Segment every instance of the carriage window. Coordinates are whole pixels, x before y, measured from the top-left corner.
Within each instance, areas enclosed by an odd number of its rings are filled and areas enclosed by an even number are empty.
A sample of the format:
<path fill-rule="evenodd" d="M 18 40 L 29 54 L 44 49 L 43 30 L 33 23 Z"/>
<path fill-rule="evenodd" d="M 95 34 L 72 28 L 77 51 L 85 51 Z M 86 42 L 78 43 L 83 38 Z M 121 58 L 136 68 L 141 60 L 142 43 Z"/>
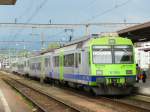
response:
<path fill-rule="evenodd" d="M 36 69 L 41 70 L 41 63 L 38 63 L 38 68 Z"/>
<path fill-rule="evenodd" d="M 48 67 L 50 62 L 49 63 L 50 59 L 49 58 L 45 58 L 45 66 Z"/>
<path fill-rule="evenodd" d="M 52 59 L 54 59 L 54 63 L 55 67 L 58 67 L 59 65 L 59 56 L 56 56 Z"/>
<path fill-rule="evenodd" d="M 27 63 L 29 64 L 27 66 L 31 65 L 30 64 L 28 59 Z"/>
<path fill-rule="evenodd" d="M 41 63 L 36 63 L 35 66 L 36 71 L 37 70 L 41 70 Z"/>
<path fill-rule="evenodd" d="M 31 71 L 32 70 L 35 70 L 35 64 L 33 62 L 30 66 Z"/>
<path fill-rule="evenodd" d="M 64 58 L 64 66 L 67 67 L 73 67 L 74 65 L 74 54 L 67 54 L 69 55 L 65 55 Z"/>
<path fill-rule="evenodd" d="M 79 57 L 79 64 L 81 64 L 81 53 L 78 53 Z"/>
<path fill-rule="evenodd" d="M 26 67 L 26 62 L 24 62 L 24 66 Z"/>

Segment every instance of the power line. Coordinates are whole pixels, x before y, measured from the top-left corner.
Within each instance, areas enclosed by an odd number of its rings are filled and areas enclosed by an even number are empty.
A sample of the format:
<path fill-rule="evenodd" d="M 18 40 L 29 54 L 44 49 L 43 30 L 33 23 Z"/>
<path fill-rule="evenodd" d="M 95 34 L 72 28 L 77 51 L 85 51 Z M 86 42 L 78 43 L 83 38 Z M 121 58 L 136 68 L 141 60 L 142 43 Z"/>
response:
<path fill-rule="evenodd" d="M 88 22 L 93 20 L 97 18 L 110 12 L 114 10 L 115 9 L 119 8 L 129 3 L 130 2 L 132 1 L 130 0 L 128 0 L 120 4 L 116 5 L 115 6 L 104 11 L 92 17 L 91 19 L 87 20 Z"/>
<path fill-rule="evenodd" d="M 87 5 L 87 9 L 91 8 L 93 4 L 95 4 L 97 0 L 93 0 Z"/>
<path fill-rule="evenodd" d="M 47 2 L 49 0 L 43 0 L 41 3 L 36 9 L 31 16 L 27 19 L 26 23 L 29 23 L 39 12 Z"/>
<path fill-rule="evenodd" d="M 62 24 L 41 24 L 27 23 L 0 23 L 0 27 L 7 28 L 7 27 L 9 28 L 13 27 L 16 28 L 25 28 L 23 29 L 28 28 L 45 28 L 43 29 L 47 28 L 45 29 L 49 28 L 47 29 L 51 28 L 58 29 L 62 28 L 64 29 L 69 28 L 67 29 L 71 28 L 69 29 L 75 28 L 86 27 L 86 25 L 93 26 L 115 26 L 119 25 L 117 26 L 128 25 L 135 25 L 140 23 L 126 23 L 126 24 L 123 22 L 98 22 L 100 23 L 96 23 L 82 24 L 84 23 L 78 24 L 64 24 L 66 23 Z"/>
<path fill-rule="evenodd" d="M 29 23 L 39 12 L 41 10 L 48 0 L 43 0 L 40 4 L 32 14 L 27 20 L 25 23 Z M 25 29 L 23 29 L 19 30 L 14 36 L 13 39 L 17 37 L 17 35 L 18 35 Z"/>
<path fill-rule="evenodd" d="M 15 23 L 17 23 L 17 20 L 22 18 L 24 15 L 24 14 L 28 13 L 28 11 L 32 8 L 33 2 L 33 0 L 29 2 L 29 5 L 25 10 L 20 16 L 17 17 L 19 18 L 15 18 Z M 19 30 L 14 36 L 14 38 L 20 33 L 23 31 L 21 30 L 22 31 Z M 13 31 L 10 31 L 10 36 L 12 32 Z M 18 34 L 18 32 L 19 32 L 19 33 Z"/>
<path fill-rule="evenodd" d="M 0 41 L 1 44 L 16 43 L 22 43 L 20 44 L 25 43 L 36 43 L 43 42 L 41 40 L 39 41 L 34 41 L 28 40 L 30 41 L 24 41 L 18 40 L 16 41 Z M 59 41 L 55 40 L 55 41 L 48 40 L 43 41 L 49 43 L 50 41 L 50 43 L 53 42 L 51 43 L 56 42 L 63 42 L 58 40 Z M 65 42 L 69 42 L 67 41 L 62 41 Z"/>
<path fill-rule="evenodd" d="M 85 14 L 87 14 L 87 10 L 92 9 L 90 8 L 94 7 L 94 3 L 95 4 L 97 0 L 91 0 L 91 1 L 87 3 L 87 4 L 82 7 L 82 9 L 80 9 L 82 13 L 83 12 Z"/>
<path fill-rule="evenodd" d="M 24 11 L 17 19 L 21 19 L 25 14 L 29 12 L 32 7 L 33 3 L 33 0 L 31 1 L 29 1 L 29 5 Z"/>

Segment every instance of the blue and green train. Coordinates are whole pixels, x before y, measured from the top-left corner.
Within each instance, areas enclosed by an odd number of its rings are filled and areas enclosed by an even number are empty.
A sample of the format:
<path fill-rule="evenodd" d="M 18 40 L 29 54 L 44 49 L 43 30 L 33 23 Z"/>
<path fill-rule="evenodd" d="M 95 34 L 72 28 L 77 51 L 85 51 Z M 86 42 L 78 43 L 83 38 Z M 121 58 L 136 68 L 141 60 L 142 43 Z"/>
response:
<path fill-rule="evenodd" d="M 32 58 L 25 59 L 24 64 L 24 75 L 33 76 L 38 78 L 42 77 L 51 81 L 55 81 L 61 84 L 67 84 L 74 87 L 79 87 L 88 90 L 92 91 L 96 94 L 103 95 L 123 95 L 130 94 L 134 85 L 136 81 L 136 67 L 134 53 L 134 49 L 132 41 L 129 39 L 116 36 L 102 36 L 98 37 L 81 39 L 80 41 L 74 41 L 62 47 L 55 49 L 54 50 L 39 56 L 32 57 Z"/>

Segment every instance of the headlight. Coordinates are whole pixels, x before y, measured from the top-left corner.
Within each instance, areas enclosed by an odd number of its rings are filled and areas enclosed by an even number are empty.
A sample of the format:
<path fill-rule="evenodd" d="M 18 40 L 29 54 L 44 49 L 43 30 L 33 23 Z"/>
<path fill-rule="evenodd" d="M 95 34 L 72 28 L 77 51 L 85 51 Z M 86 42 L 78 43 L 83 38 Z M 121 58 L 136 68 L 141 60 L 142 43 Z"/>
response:
<path fill-rule="evenodd" d="M 132 70 L 126 70 L 126 74 L 132 74 L 133 73 Z"/>
<path fill-rule="evenodd" d="M 97 70 L 96 73 L 96 75 L 103 75 L 103 71 L 101 70 Z"/>

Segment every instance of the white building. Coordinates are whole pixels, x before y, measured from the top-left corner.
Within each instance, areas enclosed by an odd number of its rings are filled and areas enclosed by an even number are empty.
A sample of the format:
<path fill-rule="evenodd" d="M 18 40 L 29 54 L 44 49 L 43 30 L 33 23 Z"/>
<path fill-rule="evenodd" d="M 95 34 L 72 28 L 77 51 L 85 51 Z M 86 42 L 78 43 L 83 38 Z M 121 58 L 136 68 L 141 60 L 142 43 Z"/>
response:
<path fill-rule="evenodd" d="M 147 49 L 150 49 L 149 43 L 150 45 L 150 43 L 146 42 L 147 43 L 140 43 L 140 47 L 135 48 L 135 55 L 136 63 L 138 63 L 141 68 L 144 69 L 148 69 L 150 66 L 150 51 L 146 50 L 148 51 L 144 51 Z"/>

